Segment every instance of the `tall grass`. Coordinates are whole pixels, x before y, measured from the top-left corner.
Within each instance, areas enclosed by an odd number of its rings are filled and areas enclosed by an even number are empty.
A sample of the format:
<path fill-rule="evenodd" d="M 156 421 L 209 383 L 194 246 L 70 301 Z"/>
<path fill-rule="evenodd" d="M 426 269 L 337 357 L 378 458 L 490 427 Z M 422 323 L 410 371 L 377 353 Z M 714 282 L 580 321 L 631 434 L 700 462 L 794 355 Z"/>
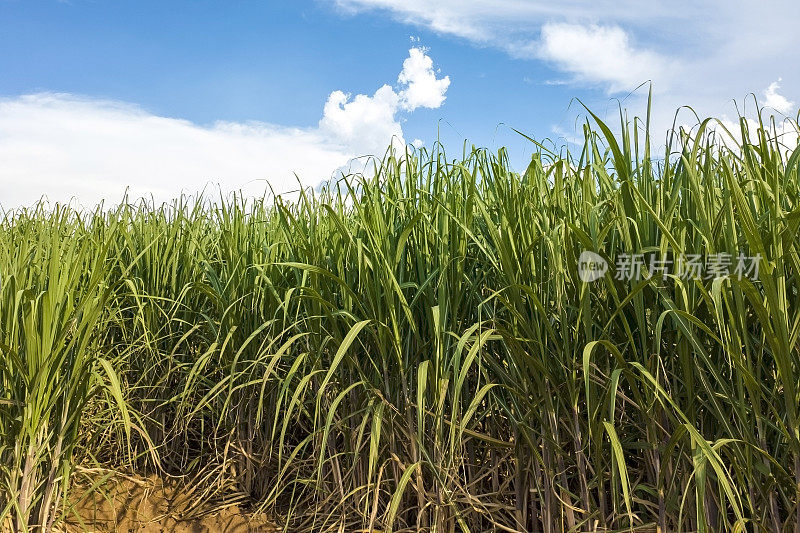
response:
<path fill-rule="evenodd" d="M 81 413 L 101 389 L 114 397 L 122 415 L 126 413 L 119 381 L 109 361 L 103 358 L 101 347 L 104 334 L 102 325 L 109 288 L 106 284 L 107 243 L 102 240 L 102 226 L 85 222 L 73 212 L 57 209 L 46 216 L 38 209 L 32 212 L 23 212 L 3 225 L 1 246 L 2 282 L 0 297 L 0 457 L 0 527 L 10 518 L 17 532 L 37 528 L 50 530 L 57 518 L 56 511 L 69 486 L 73 451 L 80 438 Z M 87 227 L 96 226 L 98 231 L 87 231 Z"/>
<path fill-rule="evenodd" d="M 290 530 L 577 531 L 647 528 L 665 531 L 800 530 L 800 350 L 800 188 L 797 150 L 791 152 L 768 126 L 751 132 L 742 120 L 739 145 L 730 150 L 713 142 L 706 122 L 692 132 L 679 132 L 660 157 L 653 157 L 645 131 L 625 123 L 617 136 L 597 119 L 578 154 L 552 153 L 540 145 L 525 173 L 513 173 L 505 152 L 472 151 L 460 160 L 449 160 L 439 145 L 429 152 L 386 155 L 369 179 L 353 175 L 289 201 L 179 200 L 169 205 L 133 204 L 83 217 L 69 210 L 12 212 L 0 227 L 0 377 L 0 452 L 3 468 L 0 503 L 19 528 L 49 528 L 69 511 L 67 483 L 72 465 L 84 461 L 187 478 L 197 499 L 246 503 L 279 516 Z M 655 253 L 671 256 L 726 253 L 762 256 L 758 278 L 733 276 L 698 279 L 656 273 L 640 279 L 618 279 L 615 260 L 624 254 Z M 578 276 L 578 257 L 585 249 L 601 255 L 612 265 L 602 279 L 588 284 Z"/>

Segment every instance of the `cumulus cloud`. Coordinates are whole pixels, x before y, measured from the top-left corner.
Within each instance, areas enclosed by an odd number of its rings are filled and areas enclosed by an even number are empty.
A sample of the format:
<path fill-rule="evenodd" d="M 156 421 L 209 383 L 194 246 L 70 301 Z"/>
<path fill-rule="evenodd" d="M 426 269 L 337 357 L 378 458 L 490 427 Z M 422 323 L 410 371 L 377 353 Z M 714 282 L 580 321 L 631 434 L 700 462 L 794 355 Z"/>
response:
<path fill-rule="evenodd" d="M 312 186 L 329 178 L 336 169 L 348 168 L 348 161 L 363 155 L 382 155 L 390 142 L 404 143 L 400 114 L 421 107 L 438 107 L 443 103 L 449 78 L 436 79 L 430 57 L 421 48 L 412 48 L 402 70 L 398 89 L 384 85 L 371 96 L 360 94 L 352 97 L 338 90 L 330 93 L 317 127 L 298 128 L 258 122 L 241 123 L 221 122 L 203 126 L 186 120 L 155 115 L 135 105 L 58 93 L 43 93 L 0 99 L 0 187 L 3 191 L 0 204 L 5 208 L 32 204 L 45 195 L 51 202 L 72 200 L 87 208 L 102 200 L 119 202 L 128 188 L 130 197 L 151 196 L 157 201 L 166 201 L 184 192 L 195 193 L 214 183 L 225 193 L 240 190 L 248 196 L 263 196 L 269 184 L 276 193 L 285 193 L 301 186 Z"/>
<path fill-rule="evenodd" d="M 539 47 L 539 57 L 554 63 L 561 70 L 574 75 L 577 81 L 604 84 L 610 93 L 631 90 L 644 81 L 651 80 L 654 75 L 664 72 L 667 67 L 667 60 L 654 52 L 635 48 L 626 32 L 617 26 L 608 26 L 550 23 L 544 25 L 541 31 L 541 41 Z"/>
<path fill-rule="evenodd" d="M 772 108 L 779 113 L 788 113 L 792 111 L 795 105 L 794 102 L 790 101 L 784 96 L 777 92 L 780 87 L 781 77 L 778 80 L 771 83 L 764 91 L 764 106 Z"/>
<path fill-rule="evenodd" d="M 346 146 L 357 151 L 366 149 L 367 153 L 374 154 L 378 153 L 387 147 L 387 139 L 393 138 L 403 143 L 401 123 L 395 118 L 400 110 L 410 112 L 420 108 L 438 109 L 444 102 L 450 82 L 449 75 L 438 79 L 433 67 L 433 61 L 423 47 L 414 47 L 409 50 L 409 57 L 405 59 L 402 70 L 398 76 L 399 89 L 384 85 L 371 96 L 363 95 L 351 96 L 341 91 L 331 93 L 325 105 L 323 118 L 320 122 L 320 129 L 339 140 Z"/>
<path fill-rule="evenodd" d="M 402 128 L 396 117 L 400 99 L 392 87 L 384 85 L 371 96 L 360 94 L 352 98 L 340 90 L 332 92 L 325 103 L 323 117 L 320 122 L 320 130 L 335 139 L 353 153 L 376 154 L 386 149 L 391 138 L 402 139 Z"/>
<path fill-rule="evenodd" d="M 775 87 L 764 95 L 770 107 L 787 109 L 790 102 L 799 100 L 800 73 L 784 67 L 800 62 L 800 36 L 795 27 L 800 14 L 800 3 L 795 0 L 774 0 L 769 3 L 769 12 L 777 16 L 753 16 L 751 6 L 746 0 L 643 2 L 635 0 L 565 0 L 558 2 L 539 0 L 439 0 L 434 5 L 424 0 L 327 0 L 349 14 L 376 12 L 406 24 L 466 40 L 477 46 L 503 50 L 511 57 L 544 62 L 553 68 L 556 82 L 602 89 L 602 93 L 594 97 L 585 95 L 583 100 L 595 109 L 605 105 L 609 94 L 621 96 L 650 79 L 656 96 L 652 116 L 654 130 L 665 131 L 679 106 L 689 106 L 701 116 L 733 114 L 732 99 L 742 101 L 749 93 L 758 93 L 782 72 L 786 86 L 796 92 L 780 95 Z M 647 90 L 624 101 L 626 107 L 641 110 L 646 101 Z"/>
<path fill-rule="evenodd" d="M 433 61 L 423 47 L 414 47 L 409 50 L 409 57 L 405 59 L 402 70 L 398 76 L 399 87 L 395 90 L 391 85 L 384 85 L 371 96 L 360 94 L 353 97 L 341 91 L 335 91 L 331 93 L 324 107 L 324 115 L 320 122 L 320 129 L 332 138 L 337 140 L 350 150 L 364 154 L 380 154 L 388 145 L 388 140 L 393 139 L 397 142 L 404 143 L 402 128 L 397 116 L 400 111 L 411 112 L 419 108 L 437 109 L 444 103 L 450 82 L 449 76 L 438 79 L 433 67 Z"/>
<path fill-rule="evenodd" d="M 515 58 L 545 60 L 558 70 L 572 75 L 572 82 L 600 85 L 609 93 L 632 90 L 643 82 L 659 77 L 664 79 L 670 62 L 666 54 L 636 47 L 630 35 L 616 22 L 623 21 L 641 23 L 649 13 L 650 17 L 667 16 L 658 6 L 634 5 L 627 0 L 612 2 L 592 2 L 569 0 L 558 3 L 524 0 L 440 0 L 434 8 L 422 0 L 333 0 L 337 5 L 349 12 L 377 10 L 386 11 L 402 22 L 467 39 L 482 46 L 492 46 L 502 49 Z M 585 20 L 600 20 L 606 17 L 614 22 L 602 24 Z M 633 13 L 638 13 L 641 18 L 634 18 Z"/>
<path fill-rule="evenodd" d="M 425 52 L 424 48 L 412 48 L 408 58 L 404 61 L 402 70 L 397 80 L 406 87 L 401 94 L 401 103 L 404 110 L 412 111 L 420 107 L 431 108 L 438 108 L 444 103 L 446 92 L 450 84 L 449 76 L 439 79 L 433 69 L 433 61 Z"/>

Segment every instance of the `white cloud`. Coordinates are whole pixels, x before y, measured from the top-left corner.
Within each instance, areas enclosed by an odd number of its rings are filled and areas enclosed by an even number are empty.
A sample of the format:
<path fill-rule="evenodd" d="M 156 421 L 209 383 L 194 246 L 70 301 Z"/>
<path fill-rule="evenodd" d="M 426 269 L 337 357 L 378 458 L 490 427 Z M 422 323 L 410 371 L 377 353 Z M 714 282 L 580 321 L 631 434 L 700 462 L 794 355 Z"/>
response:
<path fill-rule="evenodd" d="M 33 203 L 43 195 L 52 201 L 67 201 L 73 198 L 86 208 L 103 199 L 118 202 L 129 185 L 132 198 L 151 195 L 158 201 L 164 201 L 185 191 L 191 193 L 199 192 L 209 183 L 218 183 L 226 191 L 241 189 L 250 194 L 264 194 L 267 178 L 280 193 L 298 187 L 293 171 L 297 170 L 302 181 L 306 184 L 328 177 L 332 170 L 347 162 L 349 154 L 315 130 L 260 124 L 219 123 L 206 127 L 182 120 L 153 115 L 137 107 L 110 101 L 82 98 L 66 94 L 41 93 L 0 101 L 0 182 L 4 191 L 1 203 L 6 208 Z"/>
<path fill-rule="evenodd" d="M 637 50 L 631 43 L 628 34 L 617 26 L 580 25 L 560 23 L 548 23 L 543 26 L 538 51 L 540 57 L 555 64 L 559 69 L 575 76 L 576 81 L 604 84 L 611 93 L 629 90 L 663 72 L 667 67 L 667 61 L 656 53 L 648 50 Z"/>
<path fill-rule="evenodd" d="M 450 84 L 448 75 L 438 80 L 433 69 L 433 60 L 425 54 L 425 49 L 416 47 L 410 50 L 409 57 L 404 61 L 402 70 L 397 80 L 406 87 L 402 92 L 402 108 L 411 111 L 419 107 L 432 108 L 437 108 L 441 106 L 446 98 L 445 94 Z"/>
<path fill-rule="evenodd" d="M 354 154 L 378 154 L 384 151 L 392 138 L 402 139 L 402 128 L 395 116 L 400 104 L 400 98 L 393 88 L 385 84 L 371 96 L 360 94 L 352 98 L 341 91 L 335 91 L 331 93 L 324 107 L 324 114 L 320 122 L 320 129 L 343 145 Z"/>
<path fill-rule="evenodd" d="M 438 0 L 434 3 L 427 0 L 328 0 L 346 12 L 352 14 L 367 11 L 380 11 L 388 13 L 400 22 L 430 29 L 438 33 L 452 35 L 483 44 L 505 46 L 532 39 L 532 26 L 554 19 L 589 21 L 597 20 L 605 15 L 618 20 L 645 20 L 660 16 L 684 17 L 689 18 L 696 10 L 693 2 L 686 0 L 677 3 L 683 4 L 683 8 L 675 9 L 653 3 L 643 3 L 636 0 L 564 0 L 557 2 L 530 0 Z M 533 33 L 538 33 L 538 26 L 533 26 Z"/>
<path fill-rule="evenodd" d="M 777 92 L 780 87 L 781 77 L 778 80 L 771 83 L 764 91 L 764 106 L 772 108 L 779 113 L 785 114 L 793 110 L 795 105 L 794 102 L 790 101 L 784 96 Z"/>
<path fill-rule="evenodd" d="M 448 0 L 433 3 L 422 0 L 333 0 L 336 5 L 348 12 L 354 13 L 365 10 L 386 10 L 390 12 L 400 21 L 423 27 L 428 27 L 442 33 L 458 35 L 473 40 L 484 40 L 487 36 L 480 26 L 475 24 L 472 18 L 473 10 L 469 10 L 464 16 L 460 17 L 457 2 Z"/>
<path fill-rule="evenodd" d="M 375 92 L 373 96 L 359 95 L 353 97 L 341 91 L 335 91 L 331 93 L 324 107 L 324 115 L 320 122 L 320 130 L 340 142 L 354 152 L 360 154 L 380 154 L 388 147 L 388 140 L 394 138 L 397 142 L 404 143 L 401 125 L 396 116 L 400 110 L 410 112 L 422 107 L 431 109 L 440 107 L 446 99 L 446 92 L 450 84 L 450 77 L 437 78 L 433 68 L 433 61 L 422 47 L 414 47 L 409 50 L 409 57 L 404 60 L 403 67 L 398 77 L 399 91 L 388 85 L 383 86 Z"/>
<path fill-rule="evenodd" d="M 697 3 L 690 0 L 673 1 L 670 6 L 657 3 L 643 3 L 636 0 L 565 0 L 556 3 L 539 0 L 438 0 L 434 3 L 424 0 L 328 0 L 346 12 L 352 14 L 367 11 L 380 11 L 388 13 L 400 22 L 467 39 L 474 42 L 502 47 L 517 45 L 523 41 L 532 41 L 541 24 L 555 20 L 584 22 L 598 22 L 604 19 L 638 23 L 666 18 L 691 20 L 698 11 Z"/>
<path fill-rule="evenodd" d="M 131 199 L 151 195 L 158 201 L 166 201 L 184 192 L 197 193 L 209 184 L 217 184 L 224 193 L 241 190 L 248 195 L 263 195 L 269 183 L 277 194 L 305 186 L 312 186 L 329 178 L 335 169 L 343 168 L 352 158 L 364 155 L 382 156 L 390 142 L 404 143 L 399 113 L 422 107 L 440 107 L 450 78 L 435 79 L 430 58 L 420 48 L 412 48 L 404 65 L 398 91 L 385 84 L 371 96 L 361 94 L 351 97 L 340 91 L 331 92 L 317 127 L 297 128 L 257 122 L 245 123 L 219 122 L 207 126 L 180 119 L 158 116 L 134 105 L 67 94 L 43 93 L 0 99 L 0 188 L 3 192 L 0 204 L 5 208 L 32 204 L 45 195 L 51 202 L 75 200 L 86 208 L 103 199 L 118 203 L 128 186 Z"/>
<path fill-rule="evenodd" d="M 671 0 L 667 2 L 642 2 L 635 0 L 565 0 L 558 2 L 539 0 L 439 0 L 433 5 L 425 0 L 328 0 L 347 13 L 375 12 L 393 17 L 397 21 L 466 40 L 477 46 L 496 48 L 515 58 L 544 61 L 563 77 L 555 82 L 603 89 L 593 100 L 583 100 L 595 109 L 608 108 L 608 93 L 622 96 L 647 80 L 652 80 L 655 96 L 652 117 L 654 131 L 665 131 L 679 106 L 689 106 L 701 116 L 733 115 L 732 100 L 742 102 L 749 93 L 758 93 L 781 73 L 785 78 L 785 86 L 794 92 L 783 95 L 776 90 L 764 95 L 770 107 L 787 108 L 787 102 L 800 100 L 800 71 L 785 68 L 800 62 L 800 34 L 795 27 L 800 15 L 800 3 L 795 0 L 769 0 L 755 17 L 751 3 L 744 0 Z M 648 92 L 644 90 L 624 101 L 624 106 L 641 112 Z"/>

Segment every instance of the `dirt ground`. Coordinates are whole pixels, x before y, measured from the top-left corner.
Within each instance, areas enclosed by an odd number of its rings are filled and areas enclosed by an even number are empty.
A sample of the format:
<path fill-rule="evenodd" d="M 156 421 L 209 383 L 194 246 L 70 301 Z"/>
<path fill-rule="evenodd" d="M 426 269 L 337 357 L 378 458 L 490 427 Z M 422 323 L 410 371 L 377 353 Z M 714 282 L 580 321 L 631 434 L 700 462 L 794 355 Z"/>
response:
<path fill-rule="evenodd" d="M 66 531 L 70 533 L 87 532 L 192 533 L 245 533 L 249 532 L 268 533 L 282 531 L 264 515 L 243 512 L 237 505 L 194 504 L 192 496 L 182 491 L 178 485 L 165 483 L 157 477 L 143 478 L 117 476 L 105 482 L 99 491 L 86 493 L 85 488 L 67 519 Z"/>

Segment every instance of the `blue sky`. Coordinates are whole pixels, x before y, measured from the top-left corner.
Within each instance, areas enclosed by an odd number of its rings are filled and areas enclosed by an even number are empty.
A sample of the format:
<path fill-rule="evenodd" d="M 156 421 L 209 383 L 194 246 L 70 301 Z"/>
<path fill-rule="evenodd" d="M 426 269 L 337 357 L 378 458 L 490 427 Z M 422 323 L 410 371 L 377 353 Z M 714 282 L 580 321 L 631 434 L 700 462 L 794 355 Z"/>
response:
<path fill-rule="evenodd" d="M 665 131 L 679 105 L 692 105 L 700 113 L 731 119 L 737 115 L 732 99 L 742 103 L 749 92 L 786 115 L 795 115 L 800 94 L 800 42 L 792 25 L 800 15 L 796 2 L 764 2 L 756 9 L 744 2 L 673 2 L 644 6 L 636 2 L 564 2 L 559 4 L 518 0 L 430 2 L 383 0 L 218 1 L 0 0 L 0 161 L 0 185 L 6 191 L 2 206 L 29 204 L 44 194 L 55 201 L 74 197 L 88 205 L 100 199 L 118 200 L 125 189 L 163 199 L 217 182 L 225 191 L 242 188 L 256 195 L 267 179 L 280 191 L 294 187 L 296 172 L 304 186 L 317 184 L 350 157 L 371 153 L 395 139 L 432 145 L 438 134 L 455 157 L 464 141 L 487 147 L 509 146 L 515 164 L 523 166 L 531 147 L 509 128 L 517 128 L 536 138 L 570 139 L 581 116 L 575 96 L 613 120 L 619 98 L 635 113 L 641 112 L 646 90 L 630 93 L 642 81 L 653 80 L 655 92 L 654 129 Z M 686 112 L 678 122 L 695 122 Z"/>

